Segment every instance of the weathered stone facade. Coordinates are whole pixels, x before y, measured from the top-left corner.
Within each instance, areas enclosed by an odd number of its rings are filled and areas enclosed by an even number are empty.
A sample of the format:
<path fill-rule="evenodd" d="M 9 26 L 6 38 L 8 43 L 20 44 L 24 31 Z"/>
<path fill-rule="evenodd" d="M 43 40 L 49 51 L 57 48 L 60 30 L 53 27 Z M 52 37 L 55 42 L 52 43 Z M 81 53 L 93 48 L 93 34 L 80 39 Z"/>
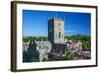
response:
<path fill-rule="evenodd" d="M 52 42 L 50 43 L 60 43 L 58 44 L 63 43 L 64 43 L 64 20 L 56 18 L 51 18 L 53 19 L 49 19 L 48 22 L 48 40 Z"/>
<path fill-rule="evenodd" d="M 48 22 L 48 40 L 51 41 L 52 45 L 52 52 L 55 53 L 59 53 L 57 54 L 63 53 L 63 55 L 66 48 L 66 44 L 64 42 L 64 20 L 63 19 L 55 18 L 51 18 L 53 19 L 49 19 Z"/>

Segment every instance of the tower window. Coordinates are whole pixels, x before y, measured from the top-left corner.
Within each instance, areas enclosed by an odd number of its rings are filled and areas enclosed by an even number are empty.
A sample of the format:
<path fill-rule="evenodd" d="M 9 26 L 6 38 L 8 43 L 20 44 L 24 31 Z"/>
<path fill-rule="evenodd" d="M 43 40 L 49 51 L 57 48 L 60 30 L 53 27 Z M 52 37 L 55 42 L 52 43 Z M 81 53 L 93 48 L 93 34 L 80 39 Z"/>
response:
<path fill-rule="evenodd" d="M 59 32 L 59 39 L 61 36 L 61 32 Z"/>

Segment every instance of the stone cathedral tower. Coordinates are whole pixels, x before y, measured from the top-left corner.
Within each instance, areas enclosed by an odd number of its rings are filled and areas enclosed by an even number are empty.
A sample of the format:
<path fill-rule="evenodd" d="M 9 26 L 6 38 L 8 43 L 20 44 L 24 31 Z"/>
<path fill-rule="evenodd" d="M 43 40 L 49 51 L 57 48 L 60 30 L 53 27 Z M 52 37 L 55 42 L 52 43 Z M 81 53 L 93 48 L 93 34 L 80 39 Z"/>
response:
<path fill-rule="evenodd" d="M 63 44 L 64 42 L 64 20 L 57 18 L 51 18 L 53 19 L 49 19 L 48 22 L 48 40 L 52 42 L 50 43 L 59 44 Z"/>

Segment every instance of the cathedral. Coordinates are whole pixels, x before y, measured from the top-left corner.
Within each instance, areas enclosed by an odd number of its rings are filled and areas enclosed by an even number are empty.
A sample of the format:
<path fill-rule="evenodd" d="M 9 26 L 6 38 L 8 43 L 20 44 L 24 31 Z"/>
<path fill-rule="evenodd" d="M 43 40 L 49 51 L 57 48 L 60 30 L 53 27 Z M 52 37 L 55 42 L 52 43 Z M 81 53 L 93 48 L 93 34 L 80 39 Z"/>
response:
<path fill-rule="evenodd" d="M 69 49 L 75 52 L 81 51 L 82 49 L 82 43 L 80 41 L 70 40 L 65 41 L 64 38 L 64 20 L 59 18 L 52 18 L 48 20 L 48 40 L 46 41 L 41 40 L 39 41 L 34 40 L 34 41 L 26 43 L 24 41 L 23 45 L 23 49 L 28 55 L 29 56 L 34 57 L 38 57 L 40 62 L 43 61 L 44 58 L 48 60 L 48 56 L 50 55 L 55 56 L 65 57 L 66 53 L 65 55 L 67 49 Z"/>

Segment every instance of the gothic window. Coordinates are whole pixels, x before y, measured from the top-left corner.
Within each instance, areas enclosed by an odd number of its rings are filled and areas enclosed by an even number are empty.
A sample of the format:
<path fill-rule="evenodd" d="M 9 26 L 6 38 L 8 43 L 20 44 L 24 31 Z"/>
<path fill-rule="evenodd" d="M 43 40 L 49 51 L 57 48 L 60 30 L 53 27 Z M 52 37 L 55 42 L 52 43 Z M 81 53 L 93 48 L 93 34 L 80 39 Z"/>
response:
<path fill-rule="evenodd" d="M 61 23 L 58 23 L 59 28 L 61 25 Z"/>
<path fill-rule="evenodd" d="M 59 39 L 61 36 L 61 32 L 59 32 Z"/>

